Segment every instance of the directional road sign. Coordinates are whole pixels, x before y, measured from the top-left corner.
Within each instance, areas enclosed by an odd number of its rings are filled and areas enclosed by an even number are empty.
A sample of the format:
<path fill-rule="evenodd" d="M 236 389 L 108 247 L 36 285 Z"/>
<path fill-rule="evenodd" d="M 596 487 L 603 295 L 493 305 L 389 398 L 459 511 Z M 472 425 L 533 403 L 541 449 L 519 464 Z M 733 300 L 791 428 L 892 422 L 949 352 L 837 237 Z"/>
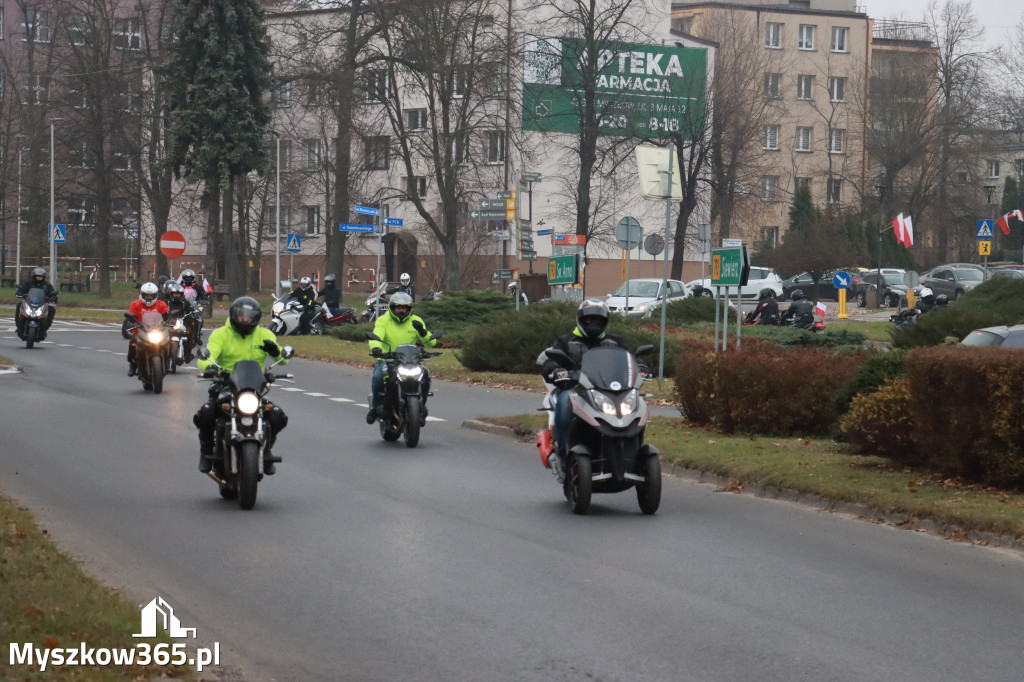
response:
<path fill-rule="evenodd" d="M 541 173 L 537 172 L 522 172 L 521 176 L 522 178 L 522 182 L 532 183 L 541 182 L 542 177 Z"/>
<path fill-rule="evenodd" d="M 543 230 L 538 230 L 534 233 L 539 236 L 547 236 L 552 234 L 554 230 L 550 229 L 541 229 Z"/>
<path fill-rule="evenodd" d="M 850 282 L 850 277 L 848 273 L 844 271 L 837 271 L 832 279 L 834 286 L 838 289 L 848 289 Z"/>
<path fill-rule="evenodd" d="M 290 233 L 287 235 L 286 246 L 286 251 L 294 253 L 301 251 L 301 235 L 296 233 Z"/>
<path fill-rule="evenodd" d="M 495 269 L 492 276 L 494 280 L 502 280 L 513 279 L 513 274 L 514 274 L 512 269 Z"/>
<path fill-rule="evenodd" d="M 511 236 L 510 230 L 505 229 L 503 230 L 497 230 L 492 233 L 493 237 L 498 240 L 510 240 Z"/>
<path fill-rule="evenodd" d="M 360 206 L 359 204 L 354 207 L 354 212 L 358 214 L 372 215 L 376 216 L 380 214 L 380 210 L 376 208 Z"/>
<path fill-rule="evenodd" d="M 629 251 L 637 247 L 640 243 L 642 235 L 642 228 L 638 221 L 632 217 L 628 216 L 621 219 L 617 224 L 615 233 L 617 244 L 623 249 Z"/>
<path fill-rule="evenodd" d="M 581 235 L 571 234 L 569 235 L 552 235 L 552 244 L 571 245 L 586 245 L 586 235 Z"/>
<path fill-rule="evenodd" d="M 506 208 L 506 199 L 485 199 L 480 201 L 480 209 L 484 211 L 493 210 L 498 211 L 496 210 L 504 211 Z"/>
<path fill-rule="evenodd" d="M 506 219 L 506 212 L 503 210 L 499 211 L 483 210 L 476 210 L 469 212 L 472 219 L 494 220 L 502 220 Z"/>
<path fill-rule="evenodd" d="M 977 239 L 992 239 L 993 235 L 992 227 L 994 222 L 990 219 L 985 220 L 977 220 Z"/>
<path fill-rule="evenodd" d="M 51 234 L 52 239 L 54 243 L 66 243 L 66 224 L 57 224 L 55 230 L 48 230 Z"/>
<path fill-rule="evenodd" d="M 159 242 L 159 246 L 162 252 L 167 258 L 174 259 L 178 258 L 184 253 L 186 244 L 184 237 L 180 232 L 173 230 L 169 230 L 164 233 Z"/>
<path fill-rule="evenodd" d="M 513 197 L 514 191 L 506 190 L 502 190 L 497 192 L 498 199 L 508 199 Z"/>
<path fill-rule="evenodd" d="M 578 265 L 577 253 L 565 256 L 550 257 L 548 263 L 548 284 L 574 284 L 578 282 Z"/>
<path fill-rule="evenodd" d="M 383 224 L 390 226 L 403 226 L 403 219 L 387 217 L 383 219 Z"/>
<path fill-rule="evenodd" d="M 521 254 L 521 259 L 528 261 L 533 261 L 537 260 L 537 255 L 536 251 L 530 250 L 526 250 L 524 249 Z"/>
<path fill-rule="evenodd" d="M 376 231 L 376 226 L 372 224 L 340 224 L 340 231 L 349 232 L 360 232 L 371 233 Z"/>

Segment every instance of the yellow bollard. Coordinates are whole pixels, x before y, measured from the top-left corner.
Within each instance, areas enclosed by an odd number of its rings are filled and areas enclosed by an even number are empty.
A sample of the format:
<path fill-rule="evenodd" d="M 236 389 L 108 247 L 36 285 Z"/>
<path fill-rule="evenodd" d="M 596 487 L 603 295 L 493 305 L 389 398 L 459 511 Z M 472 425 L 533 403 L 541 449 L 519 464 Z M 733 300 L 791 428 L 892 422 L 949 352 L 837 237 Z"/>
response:
<path fill-rule="evenodd" d="M 846 310 L 846 295 L 847 289 L 838 289 L 838 297 L 839 311 L 837 317 L 839 319 L 847 319 L 848 317 Z"/>
<path fill-rule="evenodd" d="M 916 298 L 913 290 L 908 289 L 906 293 L 907 303 L 907 308 L 913 308 L 916 303 Z"/>

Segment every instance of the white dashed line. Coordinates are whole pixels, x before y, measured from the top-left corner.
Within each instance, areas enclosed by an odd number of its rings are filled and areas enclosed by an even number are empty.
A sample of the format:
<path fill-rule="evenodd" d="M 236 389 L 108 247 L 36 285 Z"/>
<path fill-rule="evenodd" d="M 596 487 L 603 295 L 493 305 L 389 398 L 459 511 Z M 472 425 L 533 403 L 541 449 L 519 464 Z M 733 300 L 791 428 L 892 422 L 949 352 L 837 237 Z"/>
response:
<path fill-rule="evenodd" d="M 445 421 L 444 419 L 430 416 L 429 416 L 425 419 L 428 421 L 442 422 Z"/>
<path fill-rule="evenodd" d="M 314 392 L 310 392 L 306 394 L 311 397 L 329 397 L 329 394 L 318 393 Z"/>
<path fill-rule="evenodd" d="M 329 399 L 336 402 L 347 403 L 353 403 L 354 401 L 350 399 L 344 398 L 340 398 L 336 397 L 335 398 L 331 398 Z"/>
<path fill-rule="evenodd" d="M 291 392 L 304 392 L 304 389 L 296 387 L 280 387 L 279 390 Z"/>

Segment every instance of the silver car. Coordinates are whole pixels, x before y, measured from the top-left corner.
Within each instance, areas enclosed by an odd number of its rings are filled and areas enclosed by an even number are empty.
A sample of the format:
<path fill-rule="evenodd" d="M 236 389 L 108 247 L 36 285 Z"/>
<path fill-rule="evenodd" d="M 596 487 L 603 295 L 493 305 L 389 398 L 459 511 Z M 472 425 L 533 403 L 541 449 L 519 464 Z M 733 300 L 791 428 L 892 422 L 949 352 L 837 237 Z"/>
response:
<path fill-rule="evenodd" d="M 625 314 L 631 317 L 650 317 L 653 311 L 660 308 L 662 300 L 667 296 L 668 302 L 686 297 L 688 289 L 682 281 L 672 279 L 666 280 L 666 287 L 662 290 L 662 279 L 646 278 L 644 279 L 632 279 L 625 282 L 613 293 L 609 295 L 606 301 L 610 312 L 614 313 Z M 628 291 L 628 310 L 626 306 L 627 300 Z"/>

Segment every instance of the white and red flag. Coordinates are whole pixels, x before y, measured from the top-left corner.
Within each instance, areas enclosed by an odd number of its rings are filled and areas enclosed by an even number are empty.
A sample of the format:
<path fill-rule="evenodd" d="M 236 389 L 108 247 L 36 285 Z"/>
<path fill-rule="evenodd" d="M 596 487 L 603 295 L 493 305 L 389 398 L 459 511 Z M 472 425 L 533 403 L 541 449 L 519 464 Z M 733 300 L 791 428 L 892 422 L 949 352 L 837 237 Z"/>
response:
<path fill-rule="evenodd" d="M 898 244 L 899 242 L 907 248 L 913 245 L 913 225 L 911 216 L 905 216 L 902 212 L 892 221 Z"/>
<path fill-rule="evenodd" d="M 824 318 L 827 310 L 827 307 L 825 303 L 819 301 L 816 305 L 815 309 L 815 313 L 819 315 Z"/>
<path fill-rule="evenodd" d="M 1005 235 L 1010 235 L 1009 219 L 1014 217 L 1023 222 L 1024 222 L 1024 213 L 1021 209 L 1017 209 L 1009 212 L 998 219 L 997 223 Z"/>
<path fill-rule="evenodd" d="M 207 293 L 213 293 L 213 287 L 209 282 L 205 275 L 204 275 L 202 284 L 204 289 Z"/>

